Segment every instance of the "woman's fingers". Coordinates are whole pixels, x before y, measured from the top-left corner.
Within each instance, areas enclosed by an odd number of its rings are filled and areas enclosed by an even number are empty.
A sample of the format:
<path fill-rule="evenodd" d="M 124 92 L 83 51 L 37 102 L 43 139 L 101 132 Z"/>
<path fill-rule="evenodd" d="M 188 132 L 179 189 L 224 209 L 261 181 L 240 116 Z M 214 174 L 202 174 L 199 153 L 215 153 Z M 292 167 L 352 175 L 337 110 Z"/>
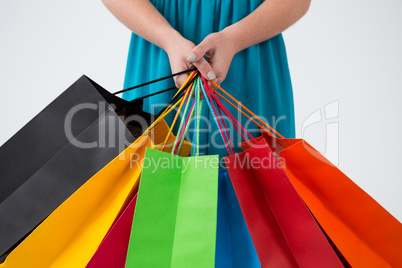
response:
<path fill-rule="evenodd" d="M 178 76 L 177 75 L 174 79 L 175 83 L 175 85 L 178 89 L 181 88 L 181 87 L 184 83 L 186 80 L 188 76 L 186 74 L 182 74 Z"/>
<path fill-rule="evenodd" d="M 213 80 L 217 85 L 220 85 L 223 81 L 224 80 L 218 78 Z M 208 82 L 208 84 L 213 91 L 215 91 L 217 88 L 215 85 L 210 82 Z"/>
<path fill-rule="evenodd" d="M 206 39 L 203 40 L 203 41 L 192 49 L 191 53 L 188 57 L 187 59 L 191 62 L 197 62 L 202 59 L 203 59 L 204 56 L 208 51 L 210 49 L 209 44 L 210 42 Z"/>
<path fill-rule="evenodd" d="M 217 77 L 216 76 L 211 66 L 206 60 L 206 59 L 202 57 L 200 60 L 191 63 L 199 70 L 199 71 L 203 77 L 204 75 L 204 77 L 209 80 L 213 80 Z"/>
<path fill-rule="evenodd" d="M 203 58 L 197 62 L 195 62 L 193 63 L 196 68 L 198 69 L 202 76 L 208 80 L 214 80 L 216 77 L 216 75 L 213 70 L 210 64 Z"/>
<path fill-rule="evenodd" d="M 206 60 L 204 56 L 210 49 L 208 45 L 208 40 L 204 40 L 204 41 L 200 43 L 200 44 L 193 48 L 192 53 L 188 56 L 187 60 L 193 64 L 207 80 L 213 80 L 217 77 L 213 70 L 211 66 Z"/>

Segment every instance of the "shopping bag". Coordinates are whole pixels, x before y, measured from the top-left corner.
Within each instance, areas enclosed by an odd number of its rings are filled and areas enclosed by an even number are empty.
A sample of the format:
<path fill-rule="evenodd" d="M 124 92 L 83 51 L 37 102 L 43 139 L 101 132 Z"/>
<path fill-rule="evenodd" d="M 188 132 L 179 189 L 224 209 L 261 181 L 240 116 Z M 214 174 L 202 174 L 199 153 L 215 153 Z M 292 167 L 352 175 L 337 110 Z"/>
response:
<path fill-rule="evenodd" d="M 133 218 L 137 195 L 135 195 L 123 212 L 114 224 L 87 265 L 85 266 L 88 268 L 124 268 L 126 260 L 127 251 Z"/>
<path fill-rule="evenodd" d="M 113 218 L 114 213 L 118 212 L 135 183 L 140 173 L 141 168 L 130 168 L 129 163 L 133 156 L 140 158 L 144 155 L 145 147 L 150 145 L 149 137 L 141 141 L 145 146 L 137 147 L 129 147 L 108 164 L 89 180 L 61 205 L 9 254 L 4 263 L 0 267 L 84 267 L 96 250 L 97 246 L 93 239 L 99 239 L 98 234 L 108 230 L 107 223 L 109 217 Z M 92 254 L 86 250 L 82 251 L 78 249 L 90 247 L 94 247 Z M 77 258 L 70 258 L 72 250 Z M 81 259 L 84 264 L 80 266 Z"/>
<path fill-rule="evenodd" d="M 221 115 L 225 115 L 243 138 L 247 135 L 253 138 L 237 121 L 223 105 L 204 80 L 206 88 L 202 87 L 211 111 L 215 116 L 215 120 L 227 147 L 229 155 L 224 159 L 245 219 L 255 246 L 262 267 L 344 267 L 318 225 L 299 196 L 264 140 L 257 142 L 245 152 L 236 154 L 231 146 L 230 137 L 227 133 L 225 123 Z"/>
<path fill-rule="evenodd" d="M 71 196 L 46 219 L 18 246 L 9 254 L 4 263 L 0 267 L 78 267 L 85 267 L 95 252 L 130 196 L 136 192 L 138 180 L 141 170 L 141 163 L 146 147 L 153 147 L 153 143 L 147 135 L 138 139 L 118 156 L 97 173 Z M 158 136 L 162 133 L 167 133 L 167 127 L 165 123 L 156 126 L 153 130 Z M 191 148 L 188 143 L 184 143 L 181 152 L 189 153 Z M 176 138 L 171 134 L 169 142 Z"/>
<path fill-rule="evenodd" d="M 84 267 L 93 255 L 118 214 L 131 192 L 136 191 L 136 186 L 141 169 L 141 161 L 146 147 L 152 147 L 152 142 L 147 139 L 135 141 L 141 146 L 131 146 L 118 156 L 79 189 L 58 208 L 42 223 L 15 249 L 11 253 L 0 267 Z M 183 147 L 189 147 L 186 143 Z M 189 148 L 185 151 L 190 152 Z"/>
<path fill-rule="evenodd" d="M 402 259 L 401 255 L 402 245 L 402 224 L 388 212 L 370 196 L 303 139 L 281 139 L 272 137 L 264 132 L 264 136 L 273 149 L 283 161 L 283 167 L 294 186 L 324 230 L 352 266 L 363 267 L 402 267 Z"/>
<path fill-rule="evenodd" d="M 345 258 L 344 263 L 353 267 L 402 267 L 402 259 L 400 255 L 402 247 L 402 224 L 335 166 L 303 139 L 286 139 L 266 123 L 239 102 L 219 86 L 215 84 L 219 90 L 238 105 L 235 105 L 221 94 L 216 93 L 222 98 L 246 116 L 263 130 L 263 136 L 272 151 L 277 155 L 286 174 L 301 197 L 330 240 Z M 245 150 L 263 138 L 261 137 L 242 144 Z M 243 111 L 248 111 L 248 115 Z"/>
<path fill-rule="evenodd" d="M 216 227 L 218 174 L 218 156 L 204 156 L 184 158 L 155 150 L 147 149 L 144 161 L 150 166 L 144 166 L 141 178 L 136 210 L 135 211 L 127 258 L 126 267 L 213 267 L 215 262 Z M 153 164 L 160 162 L 161 166 Z"/>
<path fill-rule="evenodd" d="M 0 148 L 0 252 L 0 256 L 5 253 L 34 228 L 67 198 L 93 175 L 109 162 L 123 150 L 125 146 L 96 146 L 84 149 L 73 144 L 65 134 L 64 124 L 68 115 L 73 115 L 72 110 L 80 108 L 79 104 L 85 104 L 92 109 L 83 108 L 72 118 L 69 130 L 78 143 L 99 143 L 99 129 L 112 129 L 111 122 L 115 122 L 114 128 L 122 130 L 120 134 L 106 132 L 102 133 L 105 141 L 110 141 L 117 144 L 122 137 L 131 142 L 136 138 L 124 126 L 114 109 L 110 109 L 112 98 L 106 91 L 84 75 L 57 98 Z"/>
<path fill-rule="evenodd" d="M 215 263 L 215 255 L 217 212 L 218 171 L 218 156 L 198 156 L 197 148 L 193 148 L 193 157 L 181 157 L 174 154 L 182 141 L 189 123 L 189 116 L 187 120 L 183 115 L 176 140 L 171 154 L 162 151 L 158 151 L 148 148 L 145 155 L 130 239 L 126 263 L 126 267 L 213 267 Z M 186 115 L 190 100 L 195 86 L 190 91 L 186 91 L 185 107 L 184 114 Z M 198 103 L 192 106 L 190 114 L 197 108 L 196 116 L 200 110 L 198 94 Z"/>
<path fill-rule="evenodd" d="M 341 262 L 312 216 L 294 188 L 266 143 L 263 139 L 245 152 L 225 157 L 225 161 L 237 196 L 259 257 L 262 267 L 343 267 Z"/>
<path fill-rule="evenodd" d="M 107 268 L 114 267 L 124 267 L 126 259 L 128 244 L 130 235 L 136 200 L 136 195 L 130 202 L 116 221 L 90 260 L 86 267 L 100 268 L 103 267 Z M 162 145 L 165 139 L 166 133 L 168 133 L 169 128 L 163 119 L 157 126 L 154 131 L 157 134 L 152 135 L 155 149 L 163 149 Z M 184 142 L 179 155 L 186 156 L 190 154 L 191 145 L 187 142 Z M 169 152 L 172 148 L 165 145 L 165 150 Z M 174 136 L 172 135 L 168 142 L 174 141 Z"/>
<path fill-rule="evenodd" d="M 257 268 L 261 267 L 257 254 L 244 218 L 230 179 L 227 170 L 221 169 L 219 175 L 218 198 L 217 230 L 216 253 L 215 268 L 242 268 L 246 267 L 251 268 Z"/>
<path fill-rule="evenodd" d="M 143 97 L 130 102 L 121 99 L 110 93 L 87 77 L 83 76 L 51 103 L 16 134 L 0 148 L 0 262 L 12 248 L 64 201 L 91 177 L 121 152 L 139 136 L 145 127 L 154 120 L 153 116 L 142 111 Z"/>

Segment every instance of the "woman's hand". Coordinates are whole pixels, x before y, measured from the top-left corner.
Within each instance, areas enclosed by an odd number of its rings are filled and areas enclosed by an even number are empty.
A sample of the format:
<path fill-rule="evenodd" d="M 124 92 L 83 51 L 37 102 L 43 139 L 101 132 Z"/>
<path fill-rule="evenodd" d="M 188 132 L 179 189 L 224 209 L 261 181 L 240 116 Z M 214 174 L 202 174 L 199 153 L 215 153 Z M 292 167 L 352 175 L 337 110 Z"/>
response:
<path fill-rule="evenodd" d="M 269 39 L 283 31 L 303 16 L 307 11 L 310 5 L 311 0 L 275 0 L 265 1 L 255 10 L 250 14 L 241 20 L 227 27 L 220 32 L 210 34 L 197 46 L 184 38 L 175 30 L 171 26 L 168 22 L 148 0 L 102 0 L 108 9 L 133 32 L 163 49 L 168 53 L 173 73 L 193 66 L 197 67 L 203 76 L 209 80 L 214 80 L 218 83 L 222 82 L 226 77 L 233 56 L 238 52 L 246 48 Z M 186 74 L 175 78 L 176 86 L 180 86 L 185 80 Z M 203 57 L 204 55 L 209 60 L 209 64 Z"/>
<path fill-rule="evenodd" d="M 179 34 L 169 45 L 165 50 L 168 55 L 171 67 L 172 73 L 176 73 L 185 70 L 195 67 L 197 67 L 202 75 L 208 79 L 208 80 L 215 79 L 215 77 L 211 77 L 212 68 L 210 64 L 203 58 L 195 63 L 189 61 L 188 57 L 192 52 L 195 47 L 196 47 L 194 43 L 186 39 Z M 178 76 L 174 77 L 175 84 L 177 88 L 181 87 L 189 75 L 183 74 Z M 202 66 L 202 69 L 198 68 Z"/>
<path fill-rule="evenodd" d="M 179 35 L 165 50 L 168 55 L 171 69 L 172 73 L 177 73 L 194 67 L 194 65 L 186 60 L 188 55 L 196 45 L 194 43 L 186 39 Z M 175 85 L 178 89 L 182 86 L 188 76 L 187 74 L 182 74 L 174 77 Z"/>
<path fill-rule="evenodd" d="M 230 36 L 226 34 L 224 30 L 223 31 L 210 34 L 198 45 L 193 48 L 187 59 L 189 63 L 194 65 L 206 79 L 211 80 L 219 84 L 225 79 L 229 69 L 232 60 L 237 51 L 235 43 L 231 40 Z M 208 63 L 204 58 L 204 55 L 208 59 Z M 213 90 L 215 87 L 210 85 Z"/>

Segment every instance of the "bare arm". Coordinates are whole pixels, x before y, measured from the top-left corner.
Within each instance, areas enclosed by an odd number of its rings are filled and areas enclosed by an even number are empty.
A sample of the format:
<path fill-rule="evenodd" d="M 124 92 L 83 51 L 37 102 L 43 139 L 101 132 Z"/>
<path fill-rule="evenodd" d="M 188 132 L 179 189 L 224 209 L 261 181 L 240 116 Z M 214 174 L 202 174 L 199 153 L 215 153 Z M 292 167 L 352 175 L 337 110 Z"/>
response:
<path fill-rule="evenodd" d="M 246 48 L 267 40 L 277 35 L 285 30 L 299 20 L 303 16 L 305 15 L 309 8 L 311 0 L 268 0 L 263 3 L 252 13 L 240 21 L 224 29 L 225 34 L 230 35 L 230 38 L 234 40 L 236 52 L 240 51 Z"/>
<path fill-rule="evenodd" d="M 182 36 L 174 29 L 171 26 L 152 4 L 149 0 L 102 0 L 105 6 L 109 9 L 111 13 L 133 32 L 161 48 L 166 51 L 170 42 L 168 41 Z"/>
<path fill-rule="evenodd" d="M 185 70 L 194 66 L 203 66 L 201 73 L 206 77 L 207 77 L 212 68 L 205 59 L 200 59 L 195 65 L 186 59 L 196 45 L 183 37 L 179 32 L 172 28 L 168 22 L 152 4 L 149 0 L 102 0 L 106 7 L 110 10 L 112 14 L 131 30 L 131 31 L 147 40 L 166 51 L 168 55 L 171 67 L 173 73 Z M 183 74 L 174 78 L 177 87 L 180 87 L 184 82 L 188 75 Z"/>
<path fill-rule="evenodd" d="M 307 11 L 310 4 L 310 0 L 267 0 L 248 16 L 236 23 L 227 27 L 220 32 L 209 34 L 197 47 L 190 41 L 181 36 L 181 34 L 171 27 L 166 20 L 148 0 L 102 0 L 106 7 L 124 24 L 133 32 L 138 35 L 158 46 L 167 52 L 170 61 L 172 72 L 177 72 L 195 66 L 199 69 L 202 75 L 208 79 L 224 80 L 233 57 L 236 53 L 248 47 L 269 39 L 283 31 L 302 17 Z M 187 77 L 183 75 L 175 78 L 176 86 L 180 86 Z M 209 63 L 203 58 L 204 54 L 208 59 Z"/>

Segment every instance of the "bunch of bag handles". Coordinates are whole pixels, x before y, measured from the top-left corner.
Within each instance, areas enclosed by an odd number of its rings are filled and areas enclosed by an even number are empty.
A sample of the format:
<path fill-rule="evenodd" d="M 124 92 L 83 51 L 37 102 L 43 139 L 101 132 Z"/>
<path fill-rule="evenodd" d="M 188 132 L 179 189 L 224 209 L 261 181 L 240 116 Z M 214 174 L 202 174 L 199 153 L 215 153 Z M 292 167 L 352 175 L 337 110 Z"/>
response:
<path fill-rule="evenodd" d="M 170 102 L 158 113 L 154 122 L 146 129 L 142 132 L 141 136 L 146 135 L 176 107 L 179 105 L 163 145 L 163 150 L 165 150 L 168 139 L 177 120 L 181 110 L 184 105 L 184 114 L 187 114 L 190 104 L 191 96 L 194 96 L 194 101 L 187 117 L 183 116 L 181 120 L 171 153 L 176 155 L 180 150 L 185 136 L 190 125 L 191 118 L 195 115 L 194 125 L 195 133 L 193 137 L 191 155 L 195 156 L 199 156 L 199 128 L 202 105 L 201 96 L 202 92 L 211 113 L 227 149 L 229 155 L 234 154 L 234 150 L 228 134 L 225 122 L 223 119 L 223 114 L 228 118 L 230 122 L 239 133 L 244 140 L 247 141 L 245 135 L 249 136 L 252 140 L 256 140 L 243 127 L 225 107 L 217 96 L 221 98 L 262 129 L 270 136 L 284 138 L 283 136 L 226 91 L 213 81 L 209 81 L 218 89 L 214 92 L 210 87 L 207 80 L 199 74 L 197 70 L 193 68 L 138 85 L 115 92 L 114 95 L 149 85 L 181 74 L 190 73 L 187 79 L 175 94 Z M 135 100 L 147 98 L 159 94 L 175 89 L 177 87 L 173 87 L 135 99 Z M 222 93 L 228 97 L 223 96 Z"/>

